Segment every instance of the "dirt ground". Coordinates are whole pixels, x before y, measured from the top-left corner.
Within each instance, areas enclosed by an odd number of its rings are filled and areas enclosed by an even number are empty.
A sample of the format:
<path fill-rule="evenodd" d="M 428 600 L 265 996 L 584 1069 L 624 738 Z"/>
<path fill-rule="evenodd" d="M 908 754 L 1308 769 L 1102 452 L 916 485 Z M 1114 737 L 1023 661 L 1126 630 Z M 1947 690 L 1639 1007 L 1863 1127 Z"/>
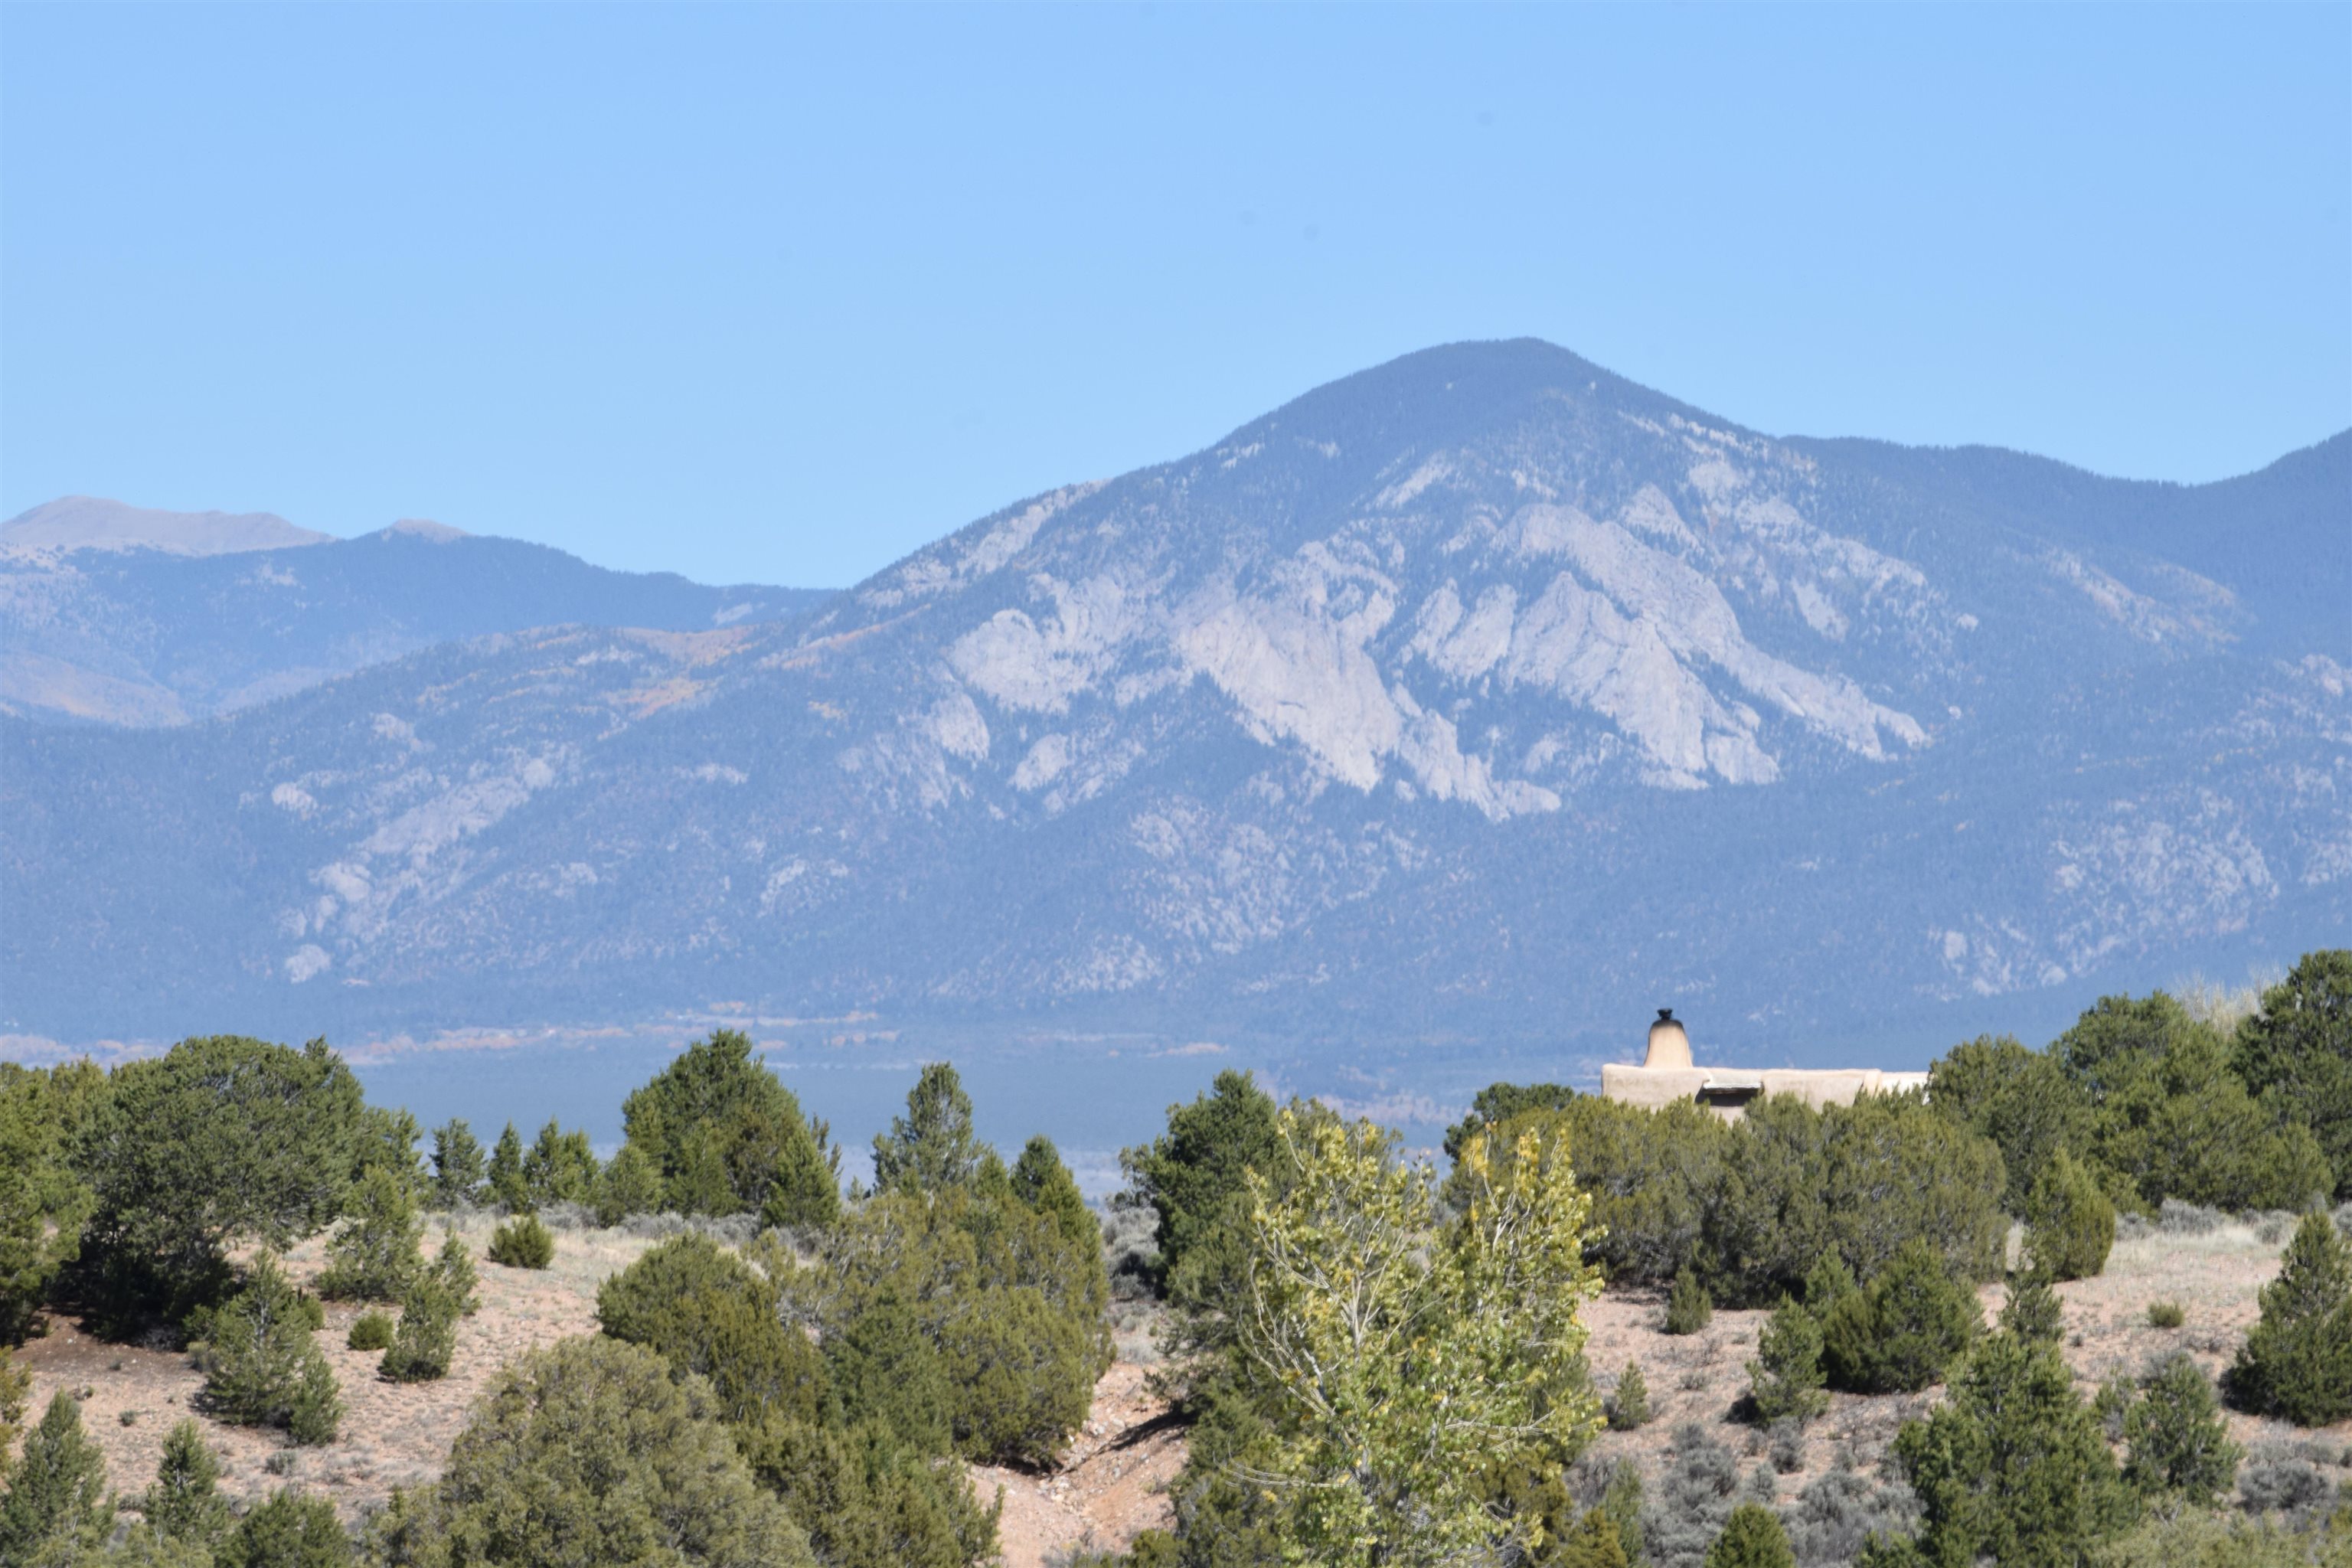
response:
<path fill-rule="evenodd" d="M 1165 1490 L 1185 1461 L 1181 1430 L 1148 1390 L 1146 1369 L 1120 1361 L 1098 1383 L 1089 1420 L 1062 1464 L 1050 1473 L 1033 1475 L 990 1467 L 974 1467 L 973 1478 L 984 1500 L 1002 1487 L 1004 1504 L 1000 1531 L 1006 1568 L 1040 1568 L 1072 1550 L 1122 1550 L 1145 1528 L 1167 1528 L 1173 1516 Z"/>
<path fill-rule="evenodd" d="M 350 1324 L 367 1308 L 361 1303 L 327 1303 L 325 1329 L 317 1336 L 341 1386 L 347 1411 L 335 1444 L 291 1449 L 276 1431 L 205 1422 L 206 1434 L 224 1463 L 223 1491 L 239 1501 L 256 1500 L 287 1484 L 328 1495 L 348 1519 L 382 1503 L 393 1489 L 431 1480 L 474 1401 L 499 1368 L 530 1349 L 594 1329 L 595 1287 L 653 1244 L 615 1231 L 560 1232 L 553 1264 L 545 1272 L 503 1268 L 484 1258 L 493 1220 L 477 1215 L 457 1226 L 478 1260 L 482 1310 L 459 1323 L 449 1374 L 438 1382 L 392 1384 L 375 1376 L 381 1352 L 345 1349 Z M 34 1376 L 32 1411 L 37 1415 L 58 1388 L 84 1389 L 83 1426 L 105 1452 L 111 1485 L 128 1500 L 152 1482 L 167 1430 L 184 1415 L 204 1381 L 184 1353 L 107 1343 L 87 1337 L 72 1322 L 61 1321 L 17 1353 Z M 316 1238 L 288 1256 L 288 1273 L 306 1285 L 324 1265 L 324 1241 Z M 427 1236 L 428 1251 L 440 1245 L 437 1229 Z"/>
<path fill-rule="evenodd" d="M 481 1388 L 499 1366 L 530 1349 L 593 1329 L 594 1288 L 653 1244 L 615 1231 L 564 1231 L 551 1270 L 514 1271 L 481 1260 L 483 1311 L 460 1324 L 450 1376 L 436 1384 L 391 1385 L 374 1376 L 378 1354 L 342 1348 L 357 1304 L 331 1304 L 320 1342 L 334 1365 L 348 1408 L 340 1440 L 319 1449 L 291 1449 L 274 1433 L 205 1424 L 225 1465 L 224 1490 L 246 1501 L 289 1484 L 331 1498 L 348 1520 L 381 1504 L 393 1488 L 430 1481 Z M 2113 1373 L 2137 1373 L 2153 1356 L 2180 1349 L 2218 1375 L 2257 1316 L 2256 1293 L 2275 1271 L 2281 1244 L 2235 1222 L 2201 1235 L 2152 1235 L 2119 1241 L 2102 1276 L 2060 1287 L 2070 1363 L 2086 1397 Z M 1002 1491 L 1005 1568 L 1043 1568 L 1076 1549 L 1116 1550 L 1171 1517 L 1166 1489 L 1184 1463 L 1183 1432 L 1149 1389 L 1147 1368 L 1123 1358 L 1100 1381 L 1090 1417 L 1061 1465 L 1042 1474 L 976 1466 L 972 1476 L 983 1500 Z M 1763 1434 L 1734 1418 L 1765 1312 L 1719 1310 L 1702 1334 L 1667 1337 L 1660 1329 L 1664 1305 L 1653 1292 L 1611 1291 L 1588 1309 L 1588 1358 L 1605 1394 L 1631 1359 L 1643 1367 L 1653 1418 L 1641 1430 L 1602 1436 L 1599 1457 L 1634 1456 L 1654 1475 L 1680 1423 L 1697 1421 L 1750 1468 L 1766 1452 Z M 152 1480 L 164 1435 L 202 1384 L 184 1354 L 102 1343 L 62 1321 L 19 1353 L 33 1374 L 36 1413 L 58 1388 L 84 1391 L 84 1426 L 105 1452 L 113 1486 L 131 1500 Z M 1777 1479 L 1784 1503 L 1843 1457 L 1865 1471 L 1877 1466 L 1903 1423 L 1932 1407 L 1941 1390 L 1911 1396 L 1833 1395 L 1830 1415 L 1806 1430 L 1801 1468 Z M 2251 1451 L 2284 1443 L 2331 1445 L 2352 1459 L 2352 1423 L 2315 1433 L 2232 1412 L 2232 1435 Z M 323 1247 L 315 1240 L 289 1258 L 289 1272 L 305 1282 L 322 1266 Z M 2150 1327 L 2146 1309 L 2158 1300 L 2179 1302 L 2187 1321 L 2176 1331 Z M 480 1258 L 491 1223 L 477 1216 L 459 1228 Z M 1982 1291 L 1988 1320 L 2000 1308 L 2001 1288 Z"/>
<path fill-rule="evenodd" d="M 2224 1371 L 2259 1312 L 2257 1292 L 2275 1274 L 2284 1237 L 2266 1242 L 2248 1225 L 2230 1222 L 2205 1235 L 2154 1235 L 2118 1241 L 2101 1276 L 2058 1286 L 2066 1340 L 2064 1354 L 2086 1399 L 2113 1373 L 2136 1374 L 2157 1356 L 2185 1350 L 2212 1376 Z M 1766 1311 L 1717 1310 L 1706 1331 L 1687 1337 L 1663 1333 L 1664 1297 L 1654 1292 L 1611 1291 L 1589 1309 L 1587 1357 L 1601 1390 L 1611 1392 L 1629 1360 L 1640 1363 L 1652 1419 L 1636 1432 L 1605 1434 L 1595 1447 L 1600 1457 L 1633 1456 L 1654 1475 L 1671 1447 L 1674 1429 L 1696 1421 L 1747 1465 L 1765 1453 L 1764 1434 L 1735 1417 Z M 1779 1476 L 1780 1501 L 1788 1502 L 1836 1462 L 1841 1447 L 1859 1469 L 1875 1468 L 1905 1421 L 1922 1415 L 1944 1396 L 1940 1386 L 1916 1395 L 1868 1396 L 1832 1394 L 1830 1413 L 1805 1430 L 1802 1468 Z M 2317 1442 L 2340 1447 L 2352 1436 L 2352 1422 L 2314 1431 L 2232 1411 L 2227 1416 L 2234 1439 L 2250 1451 L 2277 1444 Z M 2184 1325 L 2172 1331 L 2150 1327 L 2146 1310 L 2154 1301 L 2178 1302 L 2185 1310 Z M 2003 1302 L 2004 1288 L 1994 1284 L 1979 1292 L 1989 1325 Z"/>
<path fill-rule="evenodd" d="M 459 1323 L 450 1373 L 437 1383 L 390 1384 L 375 1375 L 381 1352 L 350 1352 L 345 1339 L 363 1303 L 329 1303 L 318 1342 L 331 1363 L 347 1407 L 339 1439 L 320 1447 L 293 1448 L 275 1431 L 203 1422 L 223 1464 L 222 1491 L 243 1505 L 289 1485 L 331 1498 L 348 1522 L 383 1503 L 394 1489 L 432 1481 L 476 1399 L 499 1367 L 530 1350 L 595 1329 L 595 1289 L 656 1243 L 618 1231 L 558 1231 L 554 1262 L 545 1272 L 502 1268 L 484 1257 L 494 1221 L 478 1215 L 457 1226 L 478 1261 L 482 1310 Z M 1072 1548 L 1122 1549 L 1142 1528 L 1167 1523 L 1169 1510 L 1160 1489 L 1183 1463 L 1181 1435 L 1145 1388 L 1145 1369 L 1121 1361 L 1102 1378 L 1089 1420 L 1060 1468 L 1042 1475 L 975 1466 L 973 1479 L 983 1500 L 1003 1489 L 1003 1538 L 1006 1568 L 1037 1568 Z M 58 1389 L 83 1391 L 83 1426 L 105 1454 L 110 1484 L 128 1502 L 152 1483 L 169 1427 L 186 1415 L 204 1381 L 184 1353 L 110 1343 L 89 1337 L 71 1321 L 58 1320 L 17 1353 L 33 1378 L 31 1412 L 37 1416 Z M 324 1265 L 323 1239 L 315 1239 L 288 1255 L 288 1273 L 307 1286 Z M 440 1245 L 437 1228 L 426 1236 L 428 1253 Z"/>

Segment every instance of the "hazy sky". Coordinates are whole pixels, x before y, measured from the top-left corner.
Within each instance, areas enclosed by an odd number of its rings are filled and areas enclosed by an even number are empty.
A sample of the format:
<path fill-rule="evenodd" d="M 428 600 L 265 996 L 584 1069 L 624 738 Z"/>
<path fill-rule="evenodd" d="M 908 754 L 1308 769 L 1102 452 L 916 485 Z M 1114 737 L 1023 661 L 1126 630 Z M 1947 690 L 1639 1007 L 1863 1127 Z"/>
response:
<path fill-rule="evenodd" d="M 9 5 L 0 28 L 0 513 L 77 491 L 174 508 L 264 510 L 342 534 L 412 515 L 556 543 L 604 564 L 724 579 L 838 584 L 1028 492 L 1182 454 L 1323 380 L 1444 340 L 1537 334 L 1717 413 L 1767 431 L 2004 444 L 2135 477 L 2206 479 L 2254 468 L 2352 422 L 2352 7 L 1537 9 L 320 6 L 255 9 Z"/>

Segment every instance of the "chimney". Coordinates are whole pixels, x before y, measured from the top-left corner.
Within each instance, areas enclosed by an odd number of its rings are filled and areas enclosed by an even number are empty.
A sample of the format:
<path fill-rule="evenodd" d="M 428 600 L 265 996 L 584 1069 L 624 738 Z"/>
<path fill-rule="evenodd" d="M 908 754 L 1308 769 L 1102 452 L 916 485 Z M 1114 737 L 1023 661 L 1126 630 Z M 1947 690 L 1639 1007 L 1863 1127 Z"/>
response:
<path fill-rule="evenodd" d="M 1647 1068 L 1689 1068 L 1694 1065 L 1688 1037 L 1683 1025 L 1675 1019 L 1671 1008 L 1659 1008 L 1657 1021 L 1650 1026 L 1643 1067 Z"/>

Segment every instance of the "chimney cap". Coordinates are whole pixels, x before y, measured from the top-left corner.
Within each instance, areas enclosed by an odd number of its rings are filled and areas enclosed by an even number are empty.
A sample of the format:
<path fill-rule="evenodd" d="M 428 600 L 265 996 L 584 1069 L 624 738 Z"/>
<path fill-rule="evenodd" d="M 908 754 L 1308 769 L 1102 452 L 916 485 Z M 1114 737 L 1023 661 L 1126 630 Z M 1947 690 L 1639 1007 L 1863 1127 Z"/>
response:
<path fill-rule="evenodd" d="M 1675 1023 L 1671 1007 L 1662 1007 L 1657 1009 L 1659 1024 Z"/>

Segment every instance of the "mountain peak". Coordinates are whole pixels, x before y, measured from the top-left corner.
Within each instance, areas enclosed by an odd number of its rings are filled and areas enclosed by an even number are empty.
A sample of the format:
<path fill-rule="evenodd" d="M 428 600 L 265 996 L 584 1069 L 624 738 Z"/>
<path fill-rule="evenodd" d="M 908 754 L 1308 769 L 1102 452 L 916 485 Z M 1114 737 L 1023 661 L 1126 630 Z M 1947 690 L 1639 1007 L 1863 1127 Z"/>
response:
<path fill-rule="evenodd" d="M 183 556 L 205 556 L 307 546 L 328 541 L 332 536 L 299 527 L 272 513 L 184 512 L 142 508 L 103 498 L 68 496 L 32 508 L 0 524 L 0 545 L 14 550 L 44 550 L 66 552 L 81 550 L 127 551 L 145 549 Z"/>
<path fill-rule="evenodd" d="M 400 519 L 381 531 L 383 536 L 411 538 L 433 543 L 447 543 L 473 537 L 466 531 L 432 520 L 417 518 Z"/>

